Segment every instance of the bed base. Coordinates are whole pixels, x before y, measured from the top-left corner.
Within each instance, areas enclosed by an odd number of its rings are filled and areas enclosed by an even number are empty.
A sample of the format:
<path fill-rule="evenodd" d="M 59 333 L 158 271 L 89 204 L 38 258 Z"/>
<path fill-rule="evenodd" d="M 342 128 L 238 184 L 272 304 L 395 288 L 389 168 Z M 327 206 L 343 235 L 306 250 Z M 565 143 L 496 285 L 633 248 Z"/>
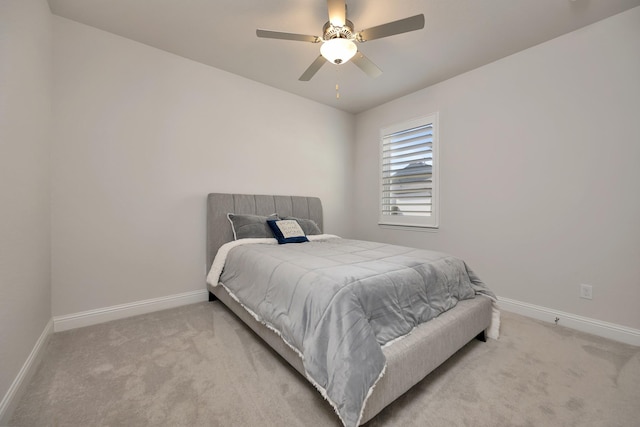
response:
<path fill-rule="evenodd" d="M 454 308 L 419 326 L 408 336 L 383 349 L 387 362 L 386 373 L 379 381 L 368 400 L 361 421 L 362 425 L 424 378 L 461 348 L 475 338 L 485 341 L 485 331 L 491 319 L 491 301 L 487 298 L 478 295 L 475 299 L 460 301 Z M 256 320 L 219 285 L 214 288 L 209 287 L 210 296 L 220 301 L 295 369 L 305 377 L 302 360 L 278 335 Z"/>

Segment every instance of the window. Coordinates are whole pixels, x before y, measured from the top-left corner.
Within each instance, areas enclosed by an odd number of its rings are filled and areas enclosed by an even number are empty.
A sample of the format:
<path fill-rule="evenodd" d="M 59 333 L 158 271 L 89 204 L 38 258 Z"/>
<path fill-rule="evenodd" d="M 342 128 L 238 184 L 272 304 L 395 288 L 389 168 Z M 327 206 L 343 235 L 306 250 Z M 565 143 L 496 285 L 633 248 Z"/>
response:
<path fill-rule="evenodd" d="M 381 130 L 380 156 L 380 207 L 379 224 L 438 228 L 438 204 L 437 113 L 429 116 L 388 127 Z"/>

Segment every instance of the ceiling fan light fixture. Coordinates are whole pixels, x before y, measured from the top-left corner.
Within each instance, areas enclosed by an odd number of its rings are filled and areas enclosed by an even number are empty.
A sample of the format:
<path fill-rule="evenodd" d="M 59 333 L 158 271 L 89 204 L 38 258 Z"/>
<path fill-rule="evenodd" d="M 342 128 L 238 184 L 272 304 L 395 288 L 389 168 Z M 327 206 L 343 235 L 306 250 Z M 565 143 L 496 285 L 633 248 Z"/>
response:
<path fill-rule="evenodd" d="M 357 52 L 357 47 L 352 40 L 344 38 L 334 38 L 324 42 L 321 47 L 320 51 L 322 56 L 331 63 L 338 64 L 342 64 L 348 62 Z"/>

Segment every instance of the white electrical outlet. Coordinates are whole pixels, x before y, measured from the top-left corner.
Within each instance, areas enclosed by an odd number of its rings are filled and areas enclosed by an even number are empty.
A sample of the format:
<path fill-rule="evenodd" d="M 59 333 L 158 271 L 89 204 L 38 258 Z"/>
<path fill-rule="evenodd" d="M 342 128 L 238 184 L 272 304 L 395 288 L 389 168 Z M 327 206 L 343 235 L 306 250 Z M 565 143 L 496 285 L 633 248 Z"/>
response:
<path fill-rule="evenodd" d="M 585 299 L 589 299 L 589 300 L 593 299 L 593 287 L 590 285 L 585 284 L 581 284 L 580 287 L 580 297 Z"/>

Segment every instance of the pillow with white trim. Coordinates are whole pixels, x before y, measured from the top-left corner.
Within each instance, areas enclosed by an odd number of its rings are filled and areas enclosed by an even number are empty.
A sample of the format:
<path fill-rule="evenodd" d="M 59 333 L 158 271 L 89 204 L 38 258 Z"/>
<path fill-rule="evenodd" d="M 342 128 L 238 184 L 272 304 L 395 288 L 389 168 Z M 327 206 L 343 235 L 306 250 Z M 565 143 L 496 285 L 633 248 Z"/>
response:
<path fill-rule="evenodd" d="M 267 223 L 271 229 L 279 244 L 294 243 L 309 242 L 298 222 L 294 220 L 275 220 L 269 219 Z"/>
<path fill-rule="evenodd" d="M 246 238 L 272 238 L 274 237 L 270 227 L 267 224 L 267 220 L 272 219 L 278 219 L 277 215 L 273 214 L 267 217 L 258 215 L 240 214 L 228 213 L 227 216 L 231 224 L 234 237 L 234 240 Z"/>
<path fill-rule="evenodd" d="M 322 234 L 320 229 L 316 222 L 310 219 L 305 219 L 287 216 L 283 217 L 280 219 L 289 220 L 294 220 L 298 222 L 304 232 L 306 236 L 313 235 L 318 235 Z"/>

